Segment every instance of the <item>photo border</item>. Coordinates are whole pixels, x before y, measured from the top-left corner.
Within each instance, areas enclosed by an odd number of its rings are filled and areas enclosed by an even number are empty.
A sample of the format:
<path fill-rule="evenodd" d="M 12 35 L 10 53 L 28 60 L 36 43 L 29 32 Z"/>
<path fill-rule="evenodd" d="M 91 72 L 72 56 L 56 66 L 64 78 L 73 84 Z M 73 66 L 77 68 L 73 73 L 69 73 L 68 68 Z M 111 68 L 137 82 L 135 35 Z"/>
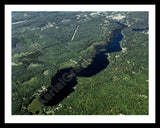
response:
<path fill-rule="evenodd" d="M 5 5 L 5 123 L 155 123 L 155 55 L 152 53 L 155 53 L 155 5 Z M 57 115 L 47 116 L 26 115 L 11 115 L 11 11 L 70 11 L 68 10 L 75 11 L 128 11 L 149 11 L 149 115 L 145 116 L 141 115 L 132 116 L 128 115 L 120 116 L 109 115 L 95 116 L 72 115 L 66 116 L 61 116 Z"/>

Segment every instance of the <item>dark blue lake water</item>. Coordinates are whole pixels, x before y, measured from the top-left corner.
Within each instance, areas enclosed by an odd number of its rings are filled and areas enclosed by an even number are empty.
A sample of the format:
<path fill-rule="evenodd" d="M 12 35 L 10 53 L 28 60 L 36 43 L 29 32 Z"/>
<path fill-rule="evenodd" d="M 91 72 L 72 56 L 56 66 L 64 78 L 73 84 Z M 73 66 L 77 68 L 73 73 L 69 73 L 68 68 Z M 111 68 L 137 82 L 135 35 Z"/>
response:
<path fill-rule="evenodd" d="M 136 28 L 138 29 L 131 29 L 134 31 L 138 31 L 136 32 L 142 31 L 149 30 L 149 27 L 147 27 L 143 29 Z"/>
<path fill-rule="evenodd" d="M 121 51 L 122 49 L 120 46 L 120 42 L 123 38 L 123 35 L 121 34 L 121 30 L 128 26 L 122 24 L 119 22 L 116 23 L 119 24 L 119 27 L 112 32 L 112 35 L 109 42 L 105 42 L 108 44 L 102 49 L 106 49 L 102 51 L 99 51 L 103 48 L 98 46 L 93 47 L 96 49 L 97 53 L 94 57 L 93 60 L 93 62 L 86 68 L 79 70 L 81 71 L 76 72 L 72 67 L 70 68 L 59 70 L 53 78 L 52 77 L 51 83 L 51 87 L 49 87 L 47 92 L 43 95 L 42 95 L 41 99 L 44 99 L 40 101 L 47 106 L 52 106 L 57 104 L 63 100 L 65 98 L 72 92 L 74 91 L 73 87 L 77 84 L 77 80 L 76 76 L 83 77 L 90 77 L 97 74 L 98 73 L 107 67 L 109 63 L 109 59 L 108 61 L 107 57 L 106 53 L 117 52 Z M 70 77 L 65 77 L 68 75 L 66 74 L 71 74 L 71 72 L 75 74 L 69 78 Z M 57 88 L 59 89 L 54 89 Z M 44 102 L 45 101 L 47 102 Z"/>
<path fill-rule="evenodd" d="M 98 73 L 104 69 L 108 66 L 109 62 L 107 58 L 108 56 L 107 57 L 106 53 L 117 52 L 122 50 L 122 48 L 120 46 L 120 41 L 122 40 L 123 36 L 120 31 L 126 27 L 128 26 L 122 25 L 122 24 L 118 22 L 118 23 L 120 26 L 120 28 L 113 31 L 112 36 L 110 40 L 110 42 L 108 42 L 106 48 L 105 46 L 105 51 L 101 51 L 96 55 L 95 56 L 93 59 L 93 60 L 92 64 L 88 66 L 88 67 L 84 69 L 78 74 L 77 75 L 77 76 L 88 77 L 92 76 Z M 101 48 L 100 48 L 95 46 L 95 48 L 98 52 Z"/>

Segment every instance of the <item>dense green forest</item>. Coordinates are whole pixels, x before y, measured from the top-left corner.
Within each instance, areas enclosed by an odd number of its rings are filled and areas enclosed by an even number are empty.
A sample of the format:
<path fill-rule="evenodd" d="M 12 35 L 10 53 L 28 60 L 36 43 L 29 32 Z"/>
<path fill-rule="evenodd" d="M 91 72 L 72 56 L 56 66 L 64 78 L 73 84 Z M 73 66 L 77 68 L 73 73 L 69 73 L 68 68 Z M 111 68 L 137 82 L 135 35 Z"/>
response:
<path fill-rule="evenodd" d="M 12 12 L 12 115 L 19 115 L 41 114 L 48 115 L 148 115 L 148 98 L 149 100 L 148 89 L 148 31 L 133 31 L 132 29 L 148 27 L 148 12 L 79 12 L 60 12 Z M 74 87 L 72 92 L 58 104 L 51 106 L 46 106 L 39 101 L 40 97 L 46 92 L 51 85 L 52 79 L 57 72 L 59 70 L 71 67 L 76 67 L 87 55 L 89 63 L 85 65 L 86 67 L 94 60 L 92 60 L 96 53 L 94 46 L 106 44 L 110 37 L 112 32 L 119 26 L 116 22 L 119 22 L 128 26 L 121 31 L 123 38 L 120 42 L 120 44 L 122 51 L 106 53 L 109 63 L 107 67 L 98 73 L 90 77 L 76 77 L 77 83 Z"/>

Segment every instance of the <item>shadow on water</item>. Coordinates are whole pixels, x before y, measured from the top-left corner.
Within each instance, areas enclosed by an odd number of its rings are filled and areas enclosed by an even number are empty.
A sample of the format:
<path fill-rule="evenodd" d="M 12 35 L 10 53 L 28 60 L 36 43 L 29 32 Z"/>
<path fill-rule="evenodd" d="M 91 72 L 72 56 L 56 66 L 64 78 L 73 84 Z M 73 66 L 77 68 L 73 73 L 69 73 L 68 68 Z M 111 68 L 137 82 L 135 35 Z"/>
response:
<path fill-rule="evenodd" d="M 96 51 L 98 51 L 94 58 L 93 57 L 93 61 L 88 67 L 81 70 L 77 73 L 73 72 L 74 69 L 72 68 L 63 69 L 59 70 L 56 74 L 52 79 L 50 88 L 48 88 L 48 91 L 40 98 L 44 101 L 43 103 L 47 106 L 51 106 L 55 105 L 59 103 L 71 93 L 74 91 L 74 88 L 77 83 L 78 83 L 77 80 L 76 76 L 85 77 L 90 77 L 97 74 L 98 73 L 107 67 L 109 63 L 109 59 L 108 61 L 107 57 L 106 53 L 117 52 L 122 50 L 119 42 L 122 40 L 123 36 L 121 33 L 121 30 L 126 26 L 119 23 L 120 27 L 112 32 L 112 35 L 110 40 L 104 48 L 105 48 L 105 51 L 99 51 L 103 48 L 97 46 L 94 47 Z"/>

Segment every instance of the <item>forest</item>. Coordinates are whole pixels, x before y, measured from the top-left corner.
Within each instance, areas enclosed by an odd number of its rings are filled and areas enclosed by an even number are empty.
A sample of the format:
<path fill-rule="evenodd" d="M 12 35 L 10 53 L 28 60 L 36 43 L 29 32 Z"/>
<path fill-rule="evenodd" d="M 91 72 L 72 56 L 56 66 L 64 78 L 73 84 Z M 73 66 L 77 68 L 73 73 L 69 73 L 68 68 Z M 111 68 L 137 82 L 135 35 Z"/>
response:
<path fill-rule="evenodd" d="M 148 108 L 149 102 L 148 87 L 149 83 L 148 72 L 148 30 L 140 31 L 133 31 L 133 29 L 143 29 L 149 26 L 148 23 L 148 12 L 82 12 L 66 12 L 60 11 L 62 12 L 12 12 L 12 114 L 15 115 L 148 115 Z M 120 42 L 121 51 L 106 53 L 106 58 L 110 61 L 106 68 L 92 76 L 86 77 L 76 76 L 76 84 L 71 89 L 69 94 L 64 91 L 62 92 L 67 94 L 61 101 L 54 105 L 46 105 L 40 102 L 41 97 L 49 90 L 58 71 L 64 70 L 70 68 L 74 68 L 84 62 L 84 58 L 89 63 L 84 63 L 86 68 L 93 62 L 93 59 L 97 53 L 94 48 L 97 46 L 101 46 L 106 45 L 111 36 L 113 31 L 120 26 L 116 22 L 121 23 L 128 26 L 121 31 L 123 38 Z M 101 48 L 101 52 L 105 49 Z"/>

